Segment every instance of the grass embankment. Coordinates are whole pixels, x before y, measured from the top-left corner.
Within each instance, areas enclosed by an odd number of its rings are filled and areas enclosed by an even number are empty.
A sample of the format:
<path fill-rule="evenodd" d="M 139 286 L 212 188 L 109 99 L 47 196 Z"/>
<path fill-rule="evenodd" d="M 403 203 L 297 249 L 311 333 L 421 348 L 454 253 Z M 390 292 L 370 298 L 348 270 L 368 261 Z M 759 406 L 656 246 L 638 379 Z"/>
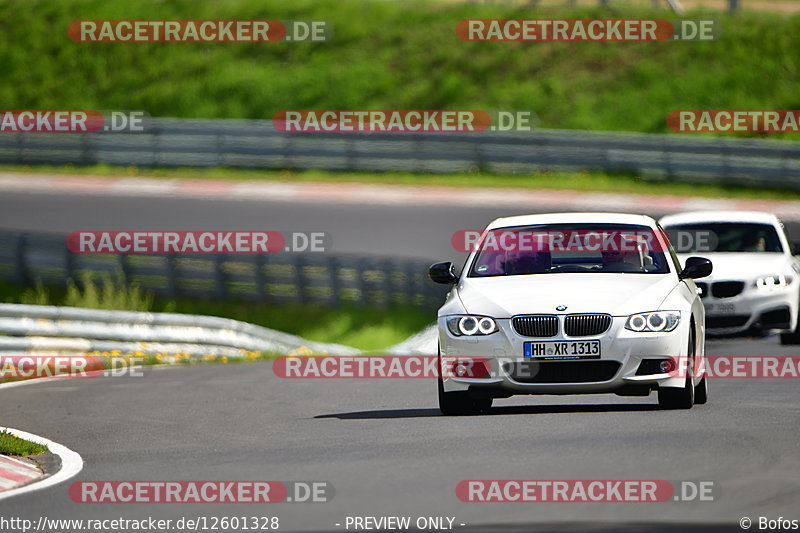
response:
<path fill-rule="evenodd" d="M 46 453 L 50 450 L 45 446 L 40 444 L 25 440 L 14 434 L 4 430 L 0 432 L 0 454 L 4 455 L 19 456 L 26 456 Z"/>
<path fill-rule="evenodd" d="M 127 287 L 115 280 L 106 277 L 93 280 L 84 280 L 79 287 L 73 284 L 65 288 L 39 285 L 33 288 L 21 288 L 8 282 L 0 283 L 0 301 L 8 303 L 22 303 L 40 305 L 62 305 L 101 309 L 116 309 L 153 312 L 170 312 L 218 316 L 249 322 L 299 336 L 312 341 L 338 343 L 366 350 L 379 350 L 400 342 L 424 328 L 435 320 L 435 315 L 412 307 L 397 307 L 382 309 L 352 307 L 332 309 L 311 305 L 276 305 L 239 302 L 223 302 L 180 299 L 173 300 L 159 299 L 135 286 Z"/>
<path fill-rule="evenodd" d="M 141 109 L 155 116 L 264 119 L 283 109 L 487 109 L 529 110 L 538 114 L 540 127 L 651 132 L 666 132 L 665 116 L 674 109 L 797 109 L 800 69 L 798 15 L 745 11 L 729 16 L 716 11 L 690 11 L 688 18 L 714 17 L 721 23 L 721 39 L 715 42 L 571 43 L 462 42 L 455 36 L 455 22 L 465 18 L 621 18 L 673 18 L 672 12 L 626 8 L 536 9 L 526 5 L 498 4 L 316 0 L 192 2 L 76 0 L 11 2 L 0 0 L 0 64 L 4 65 L 0 97 L 5 109 Z M 78 43 L 68 40 L 66 28 L 73 19 L 265 19 L 329 20 L 335 29 L 333 41 L 322 43 Z"/>

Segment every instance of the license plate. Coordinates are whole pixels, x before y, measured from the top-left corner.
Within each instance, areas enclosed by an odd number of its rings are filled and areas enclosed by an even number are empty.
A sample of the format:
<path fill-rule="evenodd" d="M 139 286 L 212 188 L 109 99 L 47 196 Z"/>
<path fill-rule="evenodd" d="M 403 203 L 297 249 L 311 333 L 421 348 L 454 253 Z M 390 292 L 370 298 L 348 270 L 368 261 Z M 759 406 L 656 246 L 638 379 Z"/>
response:
<path fill-rule="evenodd" d="M 716 304 L 709 304 L 705 305 L 706 313 L 709 315 L 730 315 L 736 313 L 736 308 L 734 304 L 722 303 Z"/>
<path fill-rule="evenodd" d="M 601 355 L 599 339 L 589 341 L 546 341 L 536 342 L 534 341 L 524 342 L 524 358 L 547 360 L 552 359 L 599 359 Z"/>

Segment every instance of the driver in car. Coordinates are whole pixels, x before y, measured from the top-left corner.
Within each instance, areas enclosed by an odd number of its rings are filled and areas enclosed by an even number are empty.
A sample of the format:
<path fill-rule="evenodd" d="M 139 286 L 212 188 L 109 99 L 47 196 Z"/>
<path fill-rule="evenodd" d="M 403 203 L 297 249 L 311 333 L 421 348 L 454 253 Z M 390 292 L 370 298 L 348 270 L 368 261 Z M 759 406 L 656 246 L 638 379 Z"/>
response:
<path fill-rule="evenodd" d="M 551 252 L 533 252 L 509 251 L 506 255 L 504 266 L 504 270 L 506 274 L 530 274 L 543 273 L 550 269 L 552 264 Z"/>
<path fill-rule="evenodd" d="M 613 272 L 638 272 L 643 270 L 643 264 L 640 252 L 636 251 L 609 250 L 601 252 L 602 260 L 599 270 Z"/>

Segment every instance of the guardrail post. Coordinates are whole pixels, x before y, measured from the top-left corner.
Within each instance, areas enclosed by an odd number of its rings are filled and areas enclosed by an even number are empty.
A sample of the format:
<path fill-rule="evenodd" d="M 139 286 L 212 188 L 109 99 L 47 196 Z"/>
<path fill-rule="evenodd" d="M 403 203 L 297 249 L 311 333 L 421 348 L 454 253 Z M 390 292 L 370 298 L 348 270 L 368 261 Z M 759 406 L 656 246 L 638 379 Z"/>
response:
<path fill-rule="evenodd" d="M 154 126 L 152 133 L 153 150 L 151 162 L 153 166 L 158 166 L 161 158 L 161 137 L 162 131 L 160 126 Z"/>
<path fill-rule="evenodd" d="M 225 261 L 228 255 L 219 253 L 214 255 L 214 263 L 215 287 L 217 298 L 221 301 L 226 301 L 228 298 L 227 281 L 227 277 L 225 273 Z"/>
<path fill-rule="evenodd" d="M 259 302 L 267 302 L 266 280 L 264 272 L 264 267 L 267 260 L 266 254 L 259 254 L 261 253 L 255 255 L 255 278 L 256 290 Z"/>
<path fill-rule="evenodd" d="M 120 270 L 125 286 L 129 286 L 132 278 L 130 265 L 129 260 L 129 254 L 124 254 L 119 254 L 119 260 Z"/>
<path fill-rule="evenodd" d="M 27 260 L 28 240 L 27 234 L 22 233 L 17 236 L 15 245 L 16 275 L 19 285 L 24 286 L 28 286 L 32 285 L 32 281 Z"/>
<path fill-rule="evenodd" d="M 664 168 L 667 180 L 671 181 L 674 180 L 674 168 L 672 160 L 672 151 L 668 143 L 665 142 L 662 152 L 664 156 Z"/>
<path fill-rule="evenodd" d="M 221 167 L 225 165 L 223 153 L 223 144 L 222 140 L 224 133 L 219 131 L 214 134 L 215 148 L 215 166 Z"/>
<path fill-rule="evenodd" d="M 730 160 L 729 162 L 730 152 L 727 143 L 724 143 L 721 149 L 722 163 L 722 169 L 720 173 L 720 178 L 722 178 L 724 185 L 724 181 L 728 178 L 730 174 Z"/>
<path fill-rule="evenodd" d="M 387 258 L 380 261 L 380 269 L 384 278 L 382 285 L 384 295 L 384 307 L 391 307 L 393 303 L 393 297 L 396 291 L 396 280 L 394 263 L 393 259 Z"/>
<path fill-rule="evenodd" d="M 178 293 L 177 282 L 177 265 L 175 257 L 172 255 L 165 255 L 166 269 L 167 291 L 169 298 L 176 298 Z"/>
<path fill-rule="evenodd" d="M 307 281 L 305 275 L 304 268 L 306 263 L 304 255 L 299 254 L 294 254 L 293 263 L 295 279 L 295 283 L 297 291 L 297 301 L 302 304 L 306 302 L 306 291 Z"/>
<path fill-rule="evenodd" d="M 416 292 L 415 289 L 415 282 L 416 270 L 415 266 L 411 261 L 406 261 L 404 267 L 406 281 L 405 285 L 406 303 L 410 305 L 414 305 Z"/>
<path fill-rule="evenodd" d="M 16 134 L 17 146 L 17 163 L 20 164 L 25 163 L 25 146 L 26 134 L 23 132 L 19 132 Z"/>
<path fill-rule="evenodd" d="M 65 263 L 66 279 L 74 279 L 75 275 L 75 254 L 65 245 L 64 249 L 65 253 Z"/>
<path fill-rule="evenodd" d="M 367 259 L 362 257 L 358 259 L 356 266 L 357 276 L 357 284 L 360 295 L 360 297 L 357 303 L 362 306 L 367 306 L 369 299 L 368 295 L 369 287 L 366 278 L 366 274 L 369 268 Z"/>
<path fill-rule="evenodd" d="M 339 307 L 341 303 L 340 292 L 339 266 L 339 261 L 337 257 L 331 256 L 327 258 L 327 267 L 331 292 L 331 300 L 330 300 L 332 307 Z"/>
<path fill-rule="evenodd" d="M 485 158 L 483 156 L 483 152 L 481 147 L 481 143 L 473 140 L 474 165 L 479 173 L 484 171 L 485 162 Z"/>

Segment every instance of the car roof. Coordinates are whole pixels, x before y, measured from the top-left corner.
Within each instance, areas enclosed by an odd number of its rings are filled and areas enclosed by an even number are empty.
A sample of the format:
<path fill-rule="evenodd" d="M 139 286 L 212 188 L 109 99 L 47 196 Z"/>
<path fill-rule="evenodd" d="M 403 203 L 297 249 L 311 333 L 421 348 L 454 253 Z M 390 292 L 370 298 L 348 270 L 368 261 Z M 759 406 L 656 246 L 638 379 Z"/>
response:
<path fill-rule="evenodd" d="M 653 228 L 657 225 L 653 218 L 645 215 L 618 213 L 596 212 L 568 212 L 564 213 L 556 213 L 534 214 L 499 218 L 490 223 L 486 229 L 490 230 L 499 228 L 547 224 L 580 223 L 602 223 L 642 225 Z"/>
<path fill-rule="evenodd" d="M 774 225 L 779 224 L 779 219 L 773 214 L 765 212 L 753 211 L 695 211 L 668 215 L 660 219 L 659 223 L 663 226 L 667 226 L 698 223 L 723 222 L 729 222 L 760 223 Z"/>

